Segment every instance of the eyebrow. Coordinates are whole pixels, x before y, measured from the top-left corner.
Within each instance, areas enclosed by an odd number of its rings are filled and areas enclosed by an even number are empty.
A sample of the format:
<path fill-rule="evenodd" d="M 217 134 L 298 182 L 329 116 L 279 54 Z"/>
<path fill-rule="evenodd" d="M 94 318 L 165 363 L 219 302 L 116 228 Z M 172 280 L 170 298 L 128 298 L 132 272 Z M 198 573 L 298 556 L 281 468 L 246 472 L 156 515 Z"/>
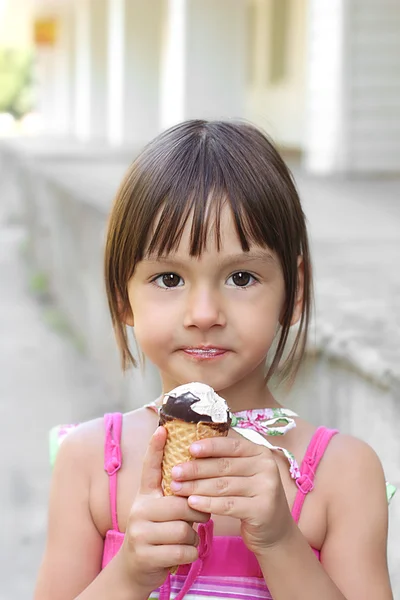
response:
<path fill-rule="evenodd" d="M 276 260 L 272 254 L 266 250 L 249 250 L 251 251 L 229 255 L 220 260 L 216 261 L 222 266 L 225 266 L 236 263 L 254 262 L 265 262 L 271 264 L 276 264 Z M 183 265 L 184 261 L 174 258 L 172 254 L 164 256 L 151 255 L 143 258 L 143 261 L 148 262 L 155 262 L 159 263 L 162 262 L 179 265 Z"/>

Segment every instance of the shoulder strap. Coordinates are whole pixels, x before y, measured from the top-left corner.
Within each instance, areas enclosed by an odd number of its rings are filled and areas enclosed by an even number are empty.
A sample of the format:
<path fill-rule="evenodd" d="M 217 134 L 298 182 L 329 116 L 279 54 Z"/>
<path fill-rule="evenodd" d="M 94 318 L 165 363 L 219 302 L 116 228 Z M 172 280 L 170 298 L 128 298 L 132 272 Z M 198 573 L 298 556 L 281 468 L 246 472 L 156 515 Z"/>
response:
<path fill-rule="evenodd" d="M 303 460 L 300 468 L 301 476 L 295 481 L 298 489 L 294 502 L 292 510 L 292 518 L 298 523 L 306 495 L 313 490 L 316 471 L 328 445 L 333 436 L 338 433 L 338 430 L 329 429 L 324 427 L 318 427 L 312 437 Z"/>
<path fill-rule="evenodd" d="M 109 476 L 109 488 L 112 523 L 113 530 L 119 531 L 117 515 L 117 471 L 121 468 L 122 462 L 121 449 L 122 417 L 122 413 L 114 413 L 104 415 L 105 435 L 104 468 Z"/>

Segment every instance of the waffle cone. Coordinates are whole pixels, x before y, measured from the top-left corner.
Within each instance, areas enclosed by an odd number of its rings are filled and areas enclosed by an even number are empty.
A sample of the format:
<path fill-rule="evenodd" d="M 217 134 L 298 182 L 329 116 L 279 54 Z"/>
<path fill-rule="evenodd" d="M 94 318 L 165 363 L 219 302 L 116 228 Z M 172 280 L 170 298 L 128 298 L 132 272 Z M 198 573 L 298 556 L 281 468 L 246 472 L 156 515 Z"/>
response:
<path fill-rule="evenodd" d="M 229 428 L 229 424 L 219 424 L 204 422 L 194 423 L 190 423 L 177 419 L 165 419 L 161 418 L 160 422 L 167 430 L 167 439 L 164 449 L 164 453 L 162 465 L 162 485 L 164 495 L 168 496 L 173 495 L 171 488 L 172 476 L 171 474 L 172 468 L 178 464 L 192 460 L 193 458 L 189 451 L 190 445 L 194 442 L 201 439 L 213 437 L 223 437 L 227 436 Z M 175 574 L 179 566 L 169 568 L 171 574 Z"/>
<path fill-rule="evenodd" d="M 171 471 L 175 465 L 193 460 L 193 458 L 188 449 L 192 443 L 198 440 L 211 437 L 218 437 L 227 436 L 229 427 L 228 424 L 217 424 L 204 422 L 194 423 L 190 423 L 177 419 L 171 419 L 160 423 L 167 429 L 167 438 L 165 446 L 162 467 L 162 485 L 164 495 L 173 495 L 170 486 L 172 479 Z"/>

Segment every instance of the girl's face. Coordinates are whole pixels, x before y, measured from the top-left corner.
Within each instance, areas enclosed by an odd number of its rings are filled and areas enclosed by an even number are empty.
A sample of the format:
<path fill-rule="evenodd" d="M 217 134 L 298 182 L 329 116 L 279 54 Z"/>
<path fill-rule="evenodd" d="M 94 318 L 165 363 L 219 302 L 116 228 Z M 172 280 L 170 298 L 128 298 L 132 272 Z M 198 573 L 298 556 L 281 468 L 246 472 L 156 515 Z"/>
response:
<path fill-rule="evenodd" d="M 284 282 L 280 264 L 275 254 L 267 248 L 252 246 L 249 252 L 244 252 L 236 233 L 230 209 L 226 204 L 221 213 L 221 248 L 217 250 L 214 233 L 210 231 L 206 249 L 199 258 L 189 256 L 191 222 L 189 218 L 178 250 L 161 259 L 149 257 L 139 262 L 128 285 L 128 291 L 132 315 L 127 324 L 134 325 L 135 336 L 143 352 L 160 370 L 164 392 L 184 383 L 195 381 L 206 383 L 219 392 L 233 387 L 245 391 L 248 385 L 252 388 L 264 385 L 265 361 L 275 335 L 284 303 Z"/>

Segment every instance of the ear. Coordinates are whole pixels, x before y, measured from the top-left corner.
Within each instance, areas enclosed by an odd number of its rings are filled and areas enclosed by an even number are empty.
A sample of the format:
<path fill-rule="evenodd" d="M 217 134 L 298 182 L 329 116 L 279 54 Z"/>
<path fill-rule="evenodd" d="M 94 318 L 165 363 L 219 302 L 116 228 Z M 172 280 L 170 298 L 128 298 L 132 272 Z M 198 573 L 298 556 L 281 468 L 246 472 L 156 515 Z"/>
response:
<path fill-rule="evenodd" d="M 291 325 L 295 325 L 300 319 L 302 314 L 304 298 L 304 264 L 303 257 L 299 255 L 297 263 L 297 286 L 295 303 L 291 323 Z"/>
<path fill-rule="evenodd" d="M 118 312 L 120 320 L 126 325 L 133 327 L 134 325 L 134 318 L 130 305 L 126 306 L 119 294 L 118 297 L 118 301 L 117 299 L 118 307 Z"/>

